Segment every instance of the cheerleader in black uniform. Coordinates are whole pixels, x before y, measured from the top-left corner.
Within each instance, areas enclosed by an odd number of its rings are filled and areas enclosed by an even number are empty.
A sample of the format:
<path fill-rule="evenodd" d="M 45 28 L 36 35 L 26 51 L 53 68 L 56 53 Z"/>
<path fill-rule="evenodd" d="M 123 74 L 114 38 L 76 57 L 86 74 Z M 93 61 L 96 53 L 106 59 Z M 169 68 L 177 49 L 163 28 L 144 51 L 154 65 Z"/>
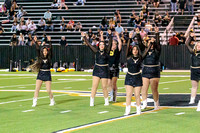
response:
<path fill-rule="evenodd" d="M 140 71 L 142 62 L 144 58 L 147 54 L 148 50 L 149 51 L 152 44 L 150 44 L 148 48 L 143 51 L 145 52 L 141 55 L 140 49 L 136 44 L 131 50 L 129 46 L 131 37 L 132 37 L 133 33 L 132 32 L 129 34 L 129 38 L 127 46 L 127 53 L 126 51 L 127 57 L 127 62 L 128 72 L 126 75 L 125 81 L 126 93 L 126 107 L 125 114 L 123 115 L 128 115 L 130 114 L 131 106 L 131 100 L 133 92 L 133 88 L 134 90 L 134 94 L 136 101 L 136 105 L 137 114 L 141 114 L 140 101 L 140 93 L 142 85 L 142 78 L 141 73 Z"/>
<path fill-rule="evenodd" d="M 199 85 L 200 75 L 200 42 L 197 42 L 195 46 L 194 45 L 194 49 L 191 48 L 190 44 L 192 40 L 193 36 L 194 38 L 194 33 L 191 33 L 189 38 L 187 42 L 186 41 L 186 45 L 188 49 L 191 54 L 191 79 L 192 87 L 191 92 L 191 96 L 189 104 L 193 104 L 195 103 L 196 93 L 197 95 L 197 90 Z M 197 111 L 200 111 L 200 102 L 199 100 Z"/>
<path fill-rule="evenodd" d="M 148 44 L 152 44 L 152 46 L 150 50 L 145 58 L 143 62 L 144 66 L 142 70 L 142 77 L 143 81 L 142 92 L 142 96 L 143 104 L 142 109 L 145 109 L 147 106 L 147 98 L 149 85 L 151 86 L 152 94 L 153 92 L 154 104 L 154 109 L 157 110 L 159 109 L 159 101 L 158 86 L 160 78 L 160 70 L 159 59 L 161 51 L 161 49 L 159 37 L 159 31 L 158 27 L 155 27 L 156 39 L 156 40 L 153 38 L 152 37 Z M 139 41 L 141 47 L 142 45 L 142 43 L 140 35 L 138 39 Z"/>
<path fill-rule="evenodd" d="M 37 104 L 37 100 L 39 92 L 40 89 L 43 81 L 45 82 L 47 91 L 49 95 L 50 99 L 50 106 L 53 106 L 55 103 L 53 96 L 53 94 L 51 90 L 51 74 L 50 70 L 52 55 L 52 51 L 51 36 L 47 37 L 48 39 L 49 47 L 45 46 L 43 46 L 40 50 L 39 46 L 36 35 L 34 38 L 34 40 L 36 44 L 37 55 L 38 57 L 37 61 L 32 65 L 29 67 L 31 68 L 33 72 L 38 72 L 37 78 L 36 81 L 36 86 L 33 100 L 33 104 L 32 107 L 35 107 Z"/>
<path fill-rule="evenodd" d="M 85 38 L 83 38 L 86 43 L 86 44 L 95 54 L 95 63 L 93 71 L 93 80 L 91 93 L 90 102 L 90 106 L 94 106 L 94 98 L 96 94 L 97 89 L 100 81 L 101 79 L 103 94 L 104 94 L 105 104 L 103 105 L 108 106 L 109 104 L 108 98 L 108 94 L 107 87 L 108 83 L 109 65 L 109 53 L 112 43 L 111 32 L 109 29 L 109 42 L 108 46 L 106 46 L 104 41 L 100 41 L 99 44 L 98 48 L 93 47 L 89 42 L 86 37 L 84 33 L 81 33 L 81 35 Z M 103 40 L 103 31 L 101 31 L 101 40 Z"/>
<path fill-rule="evenodd" d="M 113 39 L 112 44 L 111 51 L 110 49 L 109 65 L 110 70 L 109 71 L 109 75 L 108 86 L 110 93 L 110 101 L 112 101 L 116 102 L 117 88 L 117 80 L 119 77 L 119 67 L 120 55 L 122 47 L 122 43 L 118 33 L 119 32 L 115 32 L 116 37 L 117 35 L 117 40 Z"/>

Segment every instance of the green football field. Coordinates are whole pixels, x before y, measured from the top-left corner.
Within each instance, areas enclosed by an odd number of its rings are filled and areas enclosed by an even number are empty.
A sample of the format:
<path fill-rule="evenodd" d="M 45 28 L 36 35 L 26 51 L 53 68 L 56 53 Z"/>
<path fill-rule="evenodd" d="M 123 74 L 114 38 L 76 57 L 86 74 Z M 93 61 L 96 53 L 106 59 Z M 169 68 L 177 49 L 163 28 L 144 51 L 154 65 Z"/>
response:
<path fill-rule="evenodd" d="M 0 72 L 0 133 L 41 133 L 60 132 L 91 133 L 89 132 L 98 133 L 106 132 L 125 133 L 130 133 L 135 132 L 143 133 L 147 132 L 152 133 L 197 133 L 200 129 L 200 112 L 196 112 L 196 106 L 200 97 L 198 94 L 195 105 L 189 105 L 191 84 L 189 74 L 188 72 L 162 73 L 159 88 L 161 109 L 157 111 L 152 110 L 153 103 L 148 103 L 149 107 L 140 115 L 136 115 L 134 105 L 132 108 L 132 114 L 128 116 L 123 116 L 125 109 L 125 89 L 124 84 L 125 74 L 121 73 L 118 83 L 118 94 L 117 103 L 112 103 L 108 106 L 104 106 L 104 101 L 100 85 L 99 87 L 94 107 L 89 107 L 89 100 L 92 82 L 91 73 L 78 72 L 60 73 L 52 73 L 52 87 L 56 104 L 55 106 L 49 106 L 49 100 L 48 95 L 45 90 L 45 85 L 43 85 L 39 94 L 38 103 L 36 107 L 32 108 L 32 99 L 34 94 L 36 74 L 25 72 Z M 151 89 L 149 89 L 149 95 L 148 99 L 152 101 Z M 132 103 L 135 102 L 133 97 Z"/>

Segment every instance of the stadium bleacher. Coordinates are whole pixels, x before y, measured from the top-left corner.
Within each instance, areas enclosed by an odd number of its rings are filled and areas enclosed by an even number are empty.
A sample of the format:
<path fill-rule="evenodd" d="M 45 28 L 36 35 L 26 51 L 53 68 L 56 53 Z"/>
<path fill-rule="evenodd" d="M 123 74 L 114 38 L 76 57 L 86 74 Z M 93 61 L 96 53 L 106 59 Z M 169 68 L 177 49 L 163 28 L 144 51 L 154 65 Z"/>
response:
<path fill-rule="evenodd" d="M 51 9 L 52 0 L 43 0 L 41 3 L 41 0 L 17 0 L 18 5 L 23 7 L 28 13 L 28 14 L 24 16 L 25 20 L 30 17 L 37 25 L 39 19 L 42 17 L 48 8 L 52 12 L 53 16 L 54 32 L 48 31 L 47 30 L 46 34 L 51 36 L 53 44 L 56 45 L 59 43 L 60 38 L 64 35 L 68 41 L 68 45 L 81 45 L 81 36 L 80 32 L 69 32 L 63 31 L 62 33 L 59 29 L 61 17 L 64 17 L 68 22 L 72 17 L 75 22 L 80 21 L 83 26 L 83 31 L 88 31 L 91 27 L 94 33 L 95 33 L 99 27 L 99 25 L 103 16 L 107 16 L 108 19 L 114 16 L 114 12 L 116 9 L 120 10 L 122 18 L 122 27 L 127 28 L 130 32 L 134 27 L 128 27 L 127 21 L 128 21 L 132 10 L 136 10 L 135 11 L 138 16 L 143 4 L 137 5 L 136 0 L 132 1 L 128 0 L 117 0 L 119 1 L 113 0 L 87 0 L 85 6 L 79 6 L 81 5 L 76 6 L 72 5 L 77 1 L 75 0 L 68 0 L 66 3 L 69 9 L 70 10 L 65 10 Z M 159 8 L 155 8 L 152 4 L 149 5 L 149 9 L 150 15 L 149 19 L 152 24 L 153 22 L 152 18 L 155 12 L 158 11 L 160 15 L 164 15 L 165 11 L 169 11 L 170 16 L 180 16 L 175 13 L 170 11 L 170 0 L 162 0 L 161 4 L 160 4 Z M 11 31 L 12 21 L 9 22 L 11 23 L 3 24 L 3 26 L 6 32 L 0 36 L 0 45 L 9 45 L 10 39 L 13 33 Z M 176 26 L 178 32 L 185 32 L 187 29 L 187 27 L 183 25 L 179 26 L 180 25 Z M 195 5 L 195 12 L 197 14 L 200 3 L 198 0 Z M 192 19 L 192 15 L 188 15 L 186 10 L 184 16 L 189 16 L 187 22 L 190 23 L 191 19 Z M 159 23 L 159 28 L 161 33 L 165 32 L 166 27 L 162 27 Z M 42 38 L 43 31 L 40 31 L 36 33 Z M 5 15 L 4 17 L 0 17 L 0 21 L 8 19 Z M 154 32 L 150 32 L 150 36 L 154 36 Z M 4 0 L 0 0 L 1 3 Z"/>

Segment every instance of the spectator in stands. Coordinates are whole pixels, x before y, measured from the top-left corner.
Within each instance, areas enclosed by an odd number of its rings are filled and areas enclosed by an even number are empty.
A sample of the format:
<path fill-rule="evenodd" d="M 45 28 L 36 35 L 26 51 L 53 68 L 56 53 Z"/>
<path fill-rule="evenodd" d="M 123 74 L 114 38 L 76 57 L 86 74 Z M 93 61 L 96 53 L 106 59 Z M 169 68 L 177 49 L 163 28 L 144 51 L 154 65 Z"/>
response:
<path fill-rule="evenodd" d="M 32 21 L 30 17 L 29 17 L 26 22 L 26 25 L 30 25 L 28 24 L 32 23 Z"/>
<path fill-rule="evenodd" d="M 149 15 L 148 7 L 146 3 L 145 5 L 142 6 L 142 10 L 141 10 L 143 13 L 144 18 L 147 20 Z"/>
<path fill-rule="evenodd" d="M 21 22 L 19 22 L 21 23 L 17 25 L 17 32 L 18 36 L 20 32 L 21 33 L 25 35 L 28 30 L 27 24 L 26 26 L 23 21 Z"/>
<path fill-rule="evenodd" d="M 121 21 L 121 15 L 119 10 L 116 10 L 114 14 L 114 21 L 117 23 L 121 23 L 122 19 Z"/>
<path fill-rule="evenodd" d="M 67 32 L 72 31 L 74 24 L 74 22 L 72 18 L 68 23 L 67 26 Z"/>
<path fill-rule="evenodd" d="M 101 33 L 101 29 L 98 29 L 96 34 L 96 38 L 99 39 L 100 39 L 101 34 L 99 33 Z"/>
<path fill-rule="evenodd" d="M 5 31 L 1 23 L 0 24 L 0 35 L 4 33 Z"/>
<path fill-rule="evenodd" d="M 52 5 L 51 3 L 51 8 L 58 8 L 58 5 L 57 0 L 53 0 Z"/>
<path fill-rule="evenodd" d="M 134 22 L 136 18 L 135 11 L 133 9 L 132 12 L 129 18 L 130 18 L 128 21 L 128 26 L 134 26 L 135 25 Z"/>
<path fill-rule="evenodd" d="M 146 35 L 148 34 L 143 30 L 145 29 L 141 29 L 140 34 L 141 38 L 143 39 L 145 36 Z"/>
<path fill-rule="evenodd" d="M 9 11 L 9 19 L 12 20 L 13 19 L 15 15 L 15 12 L 12 6 Z"/>
<path fill-rule="evenodd" d="M 124 30 L 120 23 L 118 23 L 117 28 L 116 26 L 115 31 L 119 33 L 119 35 L 122 35 L 124 31 Z"/>
<path fill-rule="evenodd" d="M 126 44 L 129 38 L 129 33 L 127 29 L 126 28 L 121 38 L 122 41 L 124 45 Z"/>
<path fill-rule="evenodd" d="M 169 24 L 171 19 L 169 15 L 168 10 L 166 13 L 162 18 L 162 26 L 168 26 L 168 24 Z"/>
<path fill-rule="evenodd" d="M 17 46 L 18 42 L 18 40 L 16 34 L 12 34 L 14 35 L 12 36 L 10 42 L 10 46 Z"/>
<path fill-rule="evenodd" d="M 61 10 L 63 6 L 64 7 L 65 7 L 66 10 L 68 10 L 68 8 L 66 4 L 65 5 L 65 0 L 57 0 L 57 2 L 59 10 Z"/>
<path fill-rule="evenodd" d="M 43 35 L 42 41 L 41 39 L 42 47 L 47 41 L 47 37 L 45 33 Z"/>
<path fill-rule="evenodd" d="M 150 39 L 148 35 L 146 34 L 142 39 L 144 43 L 145 46 L 148 46 L 148 43 Z"/>
<path fill-rule="evenodd" d="M 199 13 L 196 17 L 197 19 L 197 24 L 199 28 L 200 26 L 200 15 Z"/>
<path fill-rule="evenodd" d="M 47 19 L 45 27 L 45 31 L 50 28 L 52 32 L 54 29 L 54 27 L 51 19 Z"/>
<path fill-rule="evenodd" d="M 115 22 L 112 17 L 111 19 L 110 17 L 109 24 L 109 28 L 111 31 L 115 31 Z"/>
<path fill-rule="evenodd" d="M 107 31 L 107 27 L 108 23 L 107 21 L 107 17 L 104 16 L 102 19 L 100 26 L 100 29 L 106 31 Z"/>
<path fill-rule="evenodd" d="M 49 9 L 44 13 L 44 18 L 45 20 L 52 19 L 52 14 Z"/>
<path fill-rule="evenodd" d="M 187 5 L 189 13 L 189 14 L 193 15 L 194 13 L 194 7 L 195 1 L 193 0 L 187 0 Z"/>
<path fill-rule="evenodd" d="M 23 16 L 27 14 L 27 13 L 23 8 L 22 6 L 21 9 L 18 11 L 17 16 L 18 20 L 19 19 Z"/>
<path fill-rule="evenodd" d="M 158 26 L 158 22 L 159 24 L 162 18 L 159 14 L 157 10 L 153 18 L 155 25 L 156 26 Z"/>
<path fill-rule="evenodd" d="M 154 4 L 153 2 L 154 7 L 158 8 L 159 6 L 159 0 L 154 0 Z"/>
<path fill-rule="evenodd" d="M 6 9 L 5 4 L 1 4 L 3 5 L 0 5 L 0 13 L 2 14 L 2 18 L 5 14 L 6 12 Z"/>
<path fill-rule="evenodd" d="M 184 10 L 186 7 L 186 0 L 179 0 L 179 5 L 180 3 L 179 8 L 179 13 L 181 11 L 182 16 L 184 14 Z"/>
<path fill-rule="evenodd" d="M 139 19 L 141 20 L 141 27 L 144 27 L 145 25 L 145 21 L 146 23 L 143 13 L 143 11 L 140 11 Z"/>
<path fill-rule="evenodd" d="M 139 16 L 137 16 L 134 22 L 135 24 L 136 25 L 133 27 L 138 28 L 140 29 L 141 27 L 141 19 L 140 21 Z"/>
<path fill-rule="evenodd" d="M 7 9 L 10 9 L 12 5 L 12 0 L 5 0 L 4 3 Z"/>
<path fill-rule="evenodd" d="M 179 39 L 179 45 L 184 45 L 186 40 L 186 38 L 185 38 L 183 33 L 181 31 L 180 36 L 178 39 Z"/>
<path fill-rule="evenodd" d="M 189 35 L 190 36 L 191 36 L 191 43 L 189 44 L 194 45 L 196 40 L 196 35 L 194 33 L 193 29 L 191 29 Z M 194 35 L 191 35 L 192 33 Z"/>
<path fill-rule="evenodd" d="M 34 44 L 34 40 L 31 33 L 29 33 L 28 36 L 25 37 L 25 40 L 27 41 L 25 41 L 27 46 L 32 46 Z"/>
<path fill-rule="evenodd" d="M 178 45 L 179 41 L 180 40 L 176 37 L 176 33 L 173 33 L 173 35 L 169 40 L 169 45 Z"/>
<path fill-rule="evenodd" d="M 176 12 L 177 10 L 177 0 L 171 0 L 171 10 L 172 12 Z"/>
<path fill-rule="evenodd" d="M 76 24 L 74 32 L 77 30 L 80 32 L 81 32 L 82 26 L 81 22 L 77 22 L 77 24 Z"/>
<path fill-rule="evenodd" d="M 92 37 L 94 36 L 94 32 L 93 34 L 92 29 L 89 29 L 87 33 L 89 42 L 92 43 Z"/>
<path fill-rule="evenodd" d="M 17 25 L 18 24 L 17 19 L 14 19 L 11 29 L 11 33 L 12 32 L 16 31 Z"/>
<path fill-rule="evenodd" d="M 81 3 L 82 5 L 83 7 L 86 2 L 86 0 L 78 0 L 74 5 L 76 6 Z"/>
<path fill-rule="evenodd" d="M 62 36 L 60 42 L 59 41 L 60 45 L 61 46 L 68 46 L 67 39 L 66 41 L 65 36 Z"/>
<path fill-rule="evenodd" d="M 37 28 L 33 20 L 28 26 L 28 29 L 31 34 L 34 34 Z"/>
<path fill-rule="evenodd" d="M 62 19 L 60 23 L 60 31 L 61 31 L 65 30 L 66 24 L 64 17 L 62 17 Z"/>
<path fill-rule="evenodd" d="M 141 4 L 142 3 L 141 0 L 137 0 L 137 5 Z"/>
<path fill-rule="evenodd" d="M 12 6 L 15 11 L 16 8 L 20 8 L 19 7 L 17 4 L 16 0 L 13 0 L 12 2 Z"/>
<path fill-rule="evenodd" d="M 20 35 L 18 39 L 18 45 L 21 46 L 19 45 L 24 46 L 24 36 L 21 32 Z"/>
<path fill-rule="evenodd" d="M 149 21 L 145 24 L 145 28 L 144 30 L 148 35 L 150 31 L 152 31 L 153 26 L 150 24 L 150 21 Z"/>
<path fill-rule="evenodd" d="M 44 30 L 45 28 L 46 23 L 44 19 L 42 17 L 38 22 L 38 30 Z"/>
<path fill-rule="evenodd" d="M 24 17 L 21 17 L 20 22 L 26 23 L 25 22 Z"/>

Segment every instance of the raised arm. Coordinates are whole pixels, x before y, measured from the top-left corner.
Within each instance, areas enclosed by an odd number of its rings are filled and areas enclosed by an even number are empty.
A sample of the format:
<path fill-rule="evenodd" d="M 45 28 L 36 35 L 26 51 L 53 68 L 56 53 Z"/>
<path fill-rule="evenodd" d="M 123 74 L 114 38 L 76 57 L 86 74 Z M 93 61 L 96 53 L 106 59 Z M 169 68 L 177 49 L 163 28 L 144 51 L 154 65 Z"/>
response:
<path fill-rule="evenodd" d="M 186 41 L 185 45 L 186 45 L 188 49 L 191 54 L 194 54 L 194 52 L 191 46 L 190 45 L 192 38 L 194 35 L 194 33 L 192 33 L 189 35 L 189 39 Z"/>
<path fill-rule="evenodd" d="M 50 59 L 52 59 L 52 46 L 51 37 L 49 36 L 47 36 L 47 38 L 49 45 L 49 51 Z"/>
<path fill-rule="evenodd" d="M 159 35 L 159 28 L 157 27 L 155 27 L 156 41 L 156 46 L 155 47 L 158 52 L 162 51 L 161 50 L 160 40 Z"/>
<path fill-rule="evenodd" d="M 82 32 L 81 35 L 82 36 L 84 41 L 85 41 L 87 47 L 88 45 L 90 49 L 95 53 L 99 50 L 98 49 L 92 46 L 89 42 L 86 37 L 86 34 Z"/>
<path fill-rule="evenodd" d="M 122 47 L 122 42 L 118 32 L 115 32 L 116 37 L 117 35 L 118 45 L 118 50 L 121 51 Z"/>
<path fill-rule="evenodd" d="M 130 32 L 128 42 L 127 43 L 126 56 L 128 59 L 130 52 L 130 47 L 129 49 L 130 45 L 130 41 L 132 38 L 133 32 Z"/>
<path fill-rule="evenodd" d="M 112 34 L 111 30 L 108 30 L 109 38 L 108 46 L 107 47 L 106 52 L 109 53 L 111 49 L 112 45 L 113 37 L 112 39 Z"/>
<path fill-rule="evenodd" d="M 149 42 L 148 46 L 145 50 L 142 55 L 142 60 L 145 58 L 150 49 L 153 44 L 154 43 Z"/>
<path fill-rule="evenodd" d="M 138 41 L 139 47 L 142 53 L 145 49 L 145 46 L 142 42 L 142 38 L 141 38 L 139 29 L 137 27 L 136 32 L 136 36 Z"/>
<path fill-rule="evenodd" d="M 34 40 L 36 45 L 37 56 L 40 57 L 40 51 L 39 44 L 37 38 L 37 36 L 34 36 Z"/>

